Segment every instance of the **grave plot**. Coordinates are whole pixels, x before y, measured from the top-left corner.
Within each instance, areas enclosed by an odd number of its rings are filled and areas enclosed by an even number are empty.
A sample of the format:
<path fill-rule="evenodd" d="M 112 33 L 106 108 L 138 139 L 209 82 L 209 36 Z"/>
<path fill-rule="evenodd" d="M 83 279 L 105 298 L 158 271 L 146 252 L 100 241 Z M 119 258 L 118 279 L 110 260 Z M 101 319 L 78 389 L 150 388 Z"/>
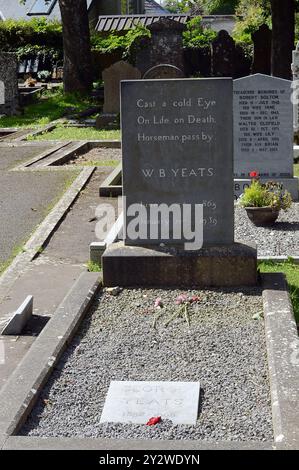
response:
<path fill-rule="evenodd" d="M 22 435 L 45 437 L 96 437 L 120 439 L 126 438 L 181 439 L 202 440 L 271 441 L 273 437 L 269 383 L 268 378 L 264 329 L 261 316 L 263 309 L 260 287 L 254 289 L 183 291 L 189 297 L 195 296 L 199 298 L 188 306 L 187 318 L 183 312 L 185 306 L 174 303 L 182 291 L 178 290 L 125 290 L 115 297 L 106 292 L 99 296 L 76 337 L 62 358 L 22 431 Z M 119 408 L 119 415 L 126 423 L 100 422 L 109 386 L 111 381 L 169 381 L 174 385 L 178 382 L 200 382 L 199 406 L 195 424 L 174 424 L 167 418 L 169 412 L 173 420 L 179 412 L 183 402 L 165 403 L 165 398 L 173 397 L 172 393 L 162 396 L 153 390 L 142 400 L 138 400 L 138 391 L 134 394 L 134 383 L 129 382 L 133 390 L 128 392 L 129 402 L 120 392 L 113 404 Z M 162 422 L 154 426 L 145 426 L 151 416 L 161 416 Z M 161 308 L 153 307 L 158 296 L 161 300 Z M 137 417 L 140 424 L 129 424 Z M 114 418 L 106 413 L 104 421 Z M 196 396 L 191 404 L 197 409 Z"/>

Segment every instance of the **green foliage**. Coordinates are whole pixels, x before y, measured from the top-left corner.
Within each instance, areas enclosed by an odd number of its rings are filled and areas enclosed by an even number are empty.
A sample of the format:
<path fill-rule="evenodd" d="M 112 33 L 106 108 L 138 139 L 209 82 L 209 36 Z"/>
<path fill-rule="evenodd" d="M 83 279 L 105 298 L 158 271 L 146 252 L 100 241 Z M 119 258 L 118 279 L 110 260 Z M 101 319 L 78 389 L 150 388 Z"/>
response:
<path fill-rule="evenodd" d="M 49 56 L 54 60 L 58 60 L 62 55 L 62 27 L 61 23 L 55 20 L 48 20 L 43 17 L 38 18 L 33 18 L 29 21 L 21 19 L 22 20 L 17 20 L 9 19 L 4 21 L 0 21 L 0 50 L 12 52 L 16 53 L 19 59 L 32 56 Z"/>
<path fill-rule="evenodd" d="M 250 2 L 247 0 L 240 0 L 239 6 L 236 12 L 238 16 L 238 20 L 234 29 L 233 33 L 233 37 L 235 41 L 247 44 L 252 44 L 251 34 L 258 30 L 259 27 L 263 24 L 267 24 L 271 29 L 271 15 L 270 0 L 251 0 Z"/>
<path fill-rule="evenodd" d="M 65 109 L 70 107 L 75 108 L 77 112 L 81 111 L 92 104 L 88 98 L 85 98 L 76 94 L 64 94 L 61 89 L 54 93 L 50 92 L 44 92 L 41 100 L 37 103 L 32 104 L 25 108 L 23 116 L 12 116 L 0 118 L 0 127 L 33 127 L 45 125 L 55 120 L 60 118 L 64 115 Z"/>
<path fill-rule="evenodd" d="M 198 16 L 192 19 L 188 22 L 186 31 L 183 34 L 183 39 L 184 47 L 188 47 L 193 48 L 202 47 L 208 45 L 216 38 L 217 34 L 216 32 L 209 28 L 203 28 L 202 23 L 202 18 Z"/>
<path fill-rule="evenodd" d="M 100 272 L 102 271 L 102 267 L 100 263 L 92 262 L 93 261 L 88 261 L 87 266 L 88 271 L 91 272 Z"/>
<path fill-rule="evenodd" d="M 239 0 L 198 0 L 193 3 L 197 3 L 202 9 L 204 14 L 234 14 L 239 4 Z"/>
<path fill-rule="evenodd" d="M 271 207 L 274 209 L 283 210 L 287 210 L 291 206 L 292 200 L 290 195 L 288 191 L 282 189 L 282 185 L 278 183 L 270 182 L 262 184 L 257 180 L 253 179 L 250 187 L 246 188 L 244 192 L 239 199 L 239 205 L 243 207 Z"/>
<path fill-rule="evenodd" d="M 58 125 L 53 131 L 38 135 L 28 139 L 29 140 L 41 141 L 46 140 L 120 140 L 120 130 L 100 130 L 93 127 L 80 128 L 70 127 L 66 127 L 62 125 Z"/>
<path fill-rule="evenodd" d="M 288 261 L 281 263 L 274 263 L 273 261 L 263 262 L 259 262 L 259 268 L 260 272 L 264 273 L 279 272 L 283 272 L 286 276 L 290 295 L 293 306 L 295 317 L 298 324 L 299 322 L 299 265 L 297 264 L 290 258 Z"/>
<path fill-rule="evenodd" d="M 187 0 L 166 0 L 163 4 L 163 5 L 169 12 L 174 13 L 185 13 L 189 11 L 196 2 L 195 1 Z"/>
<path fill-rule="evenodd" d="M 107 52 L 108 53 L 119 49 L 124 51 L 124 55 L 128 54 L 130 47 L 134 41 L 138 38 L 145 37 L 150 37 L 151 35 L 150 31 L 145 27 L 138 23 L 135 28 L 127 31 L 126 34 L 120 34 L 116 32 L 112 32 L 108 35 L 104 33 L 96 33 L 94 32 L 91 36 L 91 43 L 93 51 L 98 51 L 103 53 Z"/>

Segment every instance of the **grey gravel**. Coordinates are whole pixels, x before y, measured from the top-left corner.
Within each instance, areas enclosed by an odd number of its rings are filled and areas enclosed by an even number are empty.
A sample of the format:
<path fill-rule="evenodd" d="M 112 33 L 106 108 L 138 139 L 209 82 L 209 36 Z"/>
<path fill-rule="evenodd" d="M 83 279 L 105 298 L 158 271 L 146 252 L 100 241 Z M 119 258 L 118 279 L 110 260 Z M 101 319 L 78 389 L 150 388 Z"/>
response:
<path fill-rule="evenodd" d="M 247 216 L 245 209 L 239 207 L 235 207 L 235 240 L 239 240 L 257 243 L 258 253 L 259 256 L 275 256 L 279 255 L 288 256 L 299 256 L 299 203 L 293 203 L 290 209 L 286 211 L 281 211 L 277 221 L 272 227 L 255 227 L 250 221 Z"/>
<path fill-rule="evenodd" d="M 21 435 L 48 437 L 80 437 L 179 439 L 220 440 L 269 440 L 273 439 L 270 398 L 267 371 L 263 320 L 254 320 L 252 316 L 262 311 L 261 292 L 259 288 L 241 290 L 214 290 L 192 291 L 192 294 L 200 295 L 201 301 L 189 307 L 190 328 L 182 315 L 165 325 L 167 321 L 179 307 L 174 302 L 180 290 L 159 290 L 125 289 L 116 297 L 106 292 L 100 295 L 77 335 L 59 363 L 22 430 Z M 133 424 L 100 424 L 100 416 L 111 380 L 137 380 L 200 381 L 202 386 L 199 417 L 195 426 L 175 425 L 166 420 L 153 427 Z M 153 308 L 156 297 L 161 297 L 164 307 L 160 310 Z M 156 314 L 161 315 L 153 329 L 153 320 Z"/>

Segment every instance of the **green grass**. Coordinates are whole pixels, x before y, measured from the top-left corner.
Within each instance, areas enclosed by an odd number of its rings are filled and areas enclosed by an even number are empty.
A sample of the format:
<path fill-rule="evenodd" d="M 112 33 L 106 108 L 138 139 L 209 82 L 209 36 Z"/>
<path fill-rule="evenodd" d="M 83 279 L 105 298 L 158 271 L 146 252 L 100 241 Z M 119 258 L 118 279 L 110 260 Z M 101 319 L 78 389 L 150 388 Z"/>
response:
<path fill-rule="evenodd" d="M 92 104 L 87 98 L 83 98 L 75 94 L 65 94 L 60 90 L 53 92 L 44 92 L 41 99 L 38 102 L 26 107 L 23 115 L 19 116 L 6 117 L 0 118 L 0 127 L 34 127 L 43 126 L 52 122 L 53 121 L 63 117 L 66 108 L 70 107 L 75 108 L 77 112 L 82 111 Z"/>
<path fill-rule="evenodd" d="M 87 268 L 89 272 L 101 272 L 102 270 L 101 264 L 89 261 L 87 264 Z"/>
<path fill-rule="evenodd" d="M 39 140 L 37 141 L 46 140 L 120 140 L 120 130 L 98 130 L 92 127 L 83 128 L 65 127 L 60 125 L 51 132 L 44 133 L 40 135 L 29 138 L 28 140 Z"/>
<path fill-rule="evenodd" d="M 280 263 L 276 263 L 271 261 L 259 263 L 259 268 L 262 273 L 281 272 L 285 273 L 288 284 L 289 291 L 293 306 L 294 310 L 295 317 L 298 324 L 299 324 L 299 265 L 295 263 L 291 259 L 288 261 Z"/>
<path fill-rule="evenodd" d="M 111 167 L 115 167 L 121 162 L 118 160 L 96 160 L 92 161 L 79 162 L 77 163 L 81 166 L 93 166 L 102 167 L 107 166 Z"/>
<path fill-rule="evenodd" d="M 17 246 L 13 249 L 9 258 L 5 261 L 1 263 L 0 261 L 0 275 L 9 267 L 15 257 L 21 253 L 25 252 L 25 251 L 23 243 L 22 245 Z"/>
<path fill-rule="evenodd" d="M 297 164 L 294 164 L 294 176 L 295 176 L 299 177 L 299 163 L 295 163 Z"/>

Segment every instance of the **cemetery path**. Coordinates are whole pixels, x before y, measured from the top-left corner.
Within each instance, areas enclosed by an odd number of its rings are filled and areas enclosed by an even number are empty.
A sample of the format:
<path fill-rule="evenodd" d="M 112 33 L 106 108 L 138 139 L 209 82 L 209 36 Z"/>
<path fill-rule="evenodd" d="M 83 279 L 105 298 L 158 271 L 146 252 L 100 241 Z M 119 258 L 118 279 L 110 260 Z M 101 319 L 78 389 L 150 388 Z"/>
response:
<path fill-rule="evenodd" d="M 99 186 L 111 171 L 110 167 L 104 168 L 98 168 L 93 175 L 86 188 L 80 194 L 75 204 L 67 214 L 60 227 L 53 235 L 48 245 L 40 256 L 40 260 L 46 259 L 51 259 L 51 262 L 57 263 L 61 262 L 65 263 L 82 264 L 87 263 L 89 259 L 89 246 L 91 242 L 97 241 L 95 233 L 95 227 L 96 223 L 95 216 L 96 209 L 100 203 L 108 203 L 116 206 L 118 201 L 114 198 L 99 198 Z"/>
<path fill-rule="evenodd" d="M 22 336 L 18 337 L 4 337 L 5 353 L 5 363 L 0 365 L 0 388 L 5 384 L 10 375 L 17 366 L 30 347 L 43 324 L 50 318 L 82 271 L 86 271 L 86 264 L 89 258 L 89 245 L 92 241 L 96 241 L 95 232 L 96 221 L 95 216 L 95 209 L 100 202 L 112 202 L 115 206 L 118 202 L 111 199 L 99 197 L 99 186 L 111 171 L 112 167 L 105 167 L 96 170 L 86 187 L 82 191 L 52 236 L 48 244 L 35 260 L 31 262 L 29 268 L 17 279 L 7 295 L 0 304 L 0 321 L 10 313 L 17 309 L 27 295 L 34 295 L 34 314 Z M 42 193 L 40 189 L 48 184 L 56 190 L 67 175 L 72 174 L 71 168 L 70 172 L 66 171 L 24 173 L 20 175 L 20 179 L 27 177 L 33 178 L 27 185 L 35 186 L 33 179 L 37 177 L 38 173 L 42 174 L 41 184 L 37 185 L 37 195 L 40 199 Z M 24 223 L 24 212 L 19 214 L 19 221 Z M 6 220 L 7 216 L 1 209 L 0 224 L 2 218 Z M 30 158 L 34 157 L 31 153 Z"/>
<path fill-rule="evenodd" d="M 29 237 L 39 223 L 43 220 L 49 209 L 64 190 L 73 174 L 71 171 L 67 172 L 35 172 L 9 171 L 22 162 L 25 162 L 43 152 L 47 147 L 43 146 L 27 145 L 14 147 L 1 144 L 0 149 L 0 261 L 0 265 L 10 259 L 14 250 L 18 250 L 21 246 Z"/>

